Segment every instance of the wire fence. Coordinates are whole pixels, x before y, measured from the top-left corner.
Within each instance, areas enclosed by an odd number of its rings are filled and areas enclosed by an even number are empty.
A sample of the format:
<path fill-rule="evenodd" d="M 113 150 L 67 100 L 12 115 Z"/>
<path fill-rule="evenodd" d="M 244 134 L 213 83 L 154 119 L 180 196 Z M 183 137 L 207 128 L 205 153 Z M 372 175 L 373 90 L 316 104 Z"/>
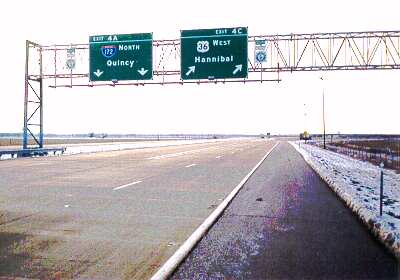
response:
<path fill-rule="evenodd" d="M 355 139 L 337 140 L 326 143 L 326 149 L 338 153 L 346 155 L 359 160 L 370 162 L 377 165 L 381 163 L 387 168 L 395 170 L 400 174 L 400 136 L 399 138 L 381 139 Z M 308 143 L 318 146 L 322 148 L 324 143 L 320 140 L 310 141 Z"/>

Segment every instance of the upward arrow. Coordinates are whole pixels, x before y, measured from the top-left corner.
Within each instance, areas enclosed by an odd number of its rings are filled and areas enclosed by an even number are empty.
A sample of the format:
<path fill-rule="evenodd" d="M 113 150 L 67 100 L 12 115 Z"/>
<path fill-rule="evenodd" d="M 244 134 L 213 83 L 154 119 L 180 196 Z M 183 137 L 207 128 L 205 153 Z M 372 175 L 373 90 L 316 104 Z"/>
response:
<path fill-rule="evenodd" d="M 238 65 L 236 65 L 234 71 L 233 70 L 233 75 L 237 74 L 239 71 L 242 71 L 242 64 Z"/>

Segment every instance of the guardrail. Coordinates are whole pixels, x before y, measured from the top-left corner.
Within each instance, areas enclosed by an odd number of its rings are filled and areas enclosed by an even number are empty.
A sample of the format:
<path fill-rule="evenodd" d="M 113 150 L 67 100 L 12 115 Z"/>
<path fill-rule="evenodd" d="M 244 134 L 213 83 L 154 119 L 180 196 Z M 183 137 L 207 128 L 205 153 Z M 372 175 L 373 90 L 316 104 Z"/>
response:
<path fill-rule="evenodd" d="M 0 160 L 3 159 L 11 158 L 24 157 L 41 156 L 45 156 L 51 154 L 55 155 L 59 154 L 63 154 L 66 150 L 67 149 L 63 147 L 61 148 L 52 148 L 32 149 L 11 150 L 8 150 L 0 151 Z"/>

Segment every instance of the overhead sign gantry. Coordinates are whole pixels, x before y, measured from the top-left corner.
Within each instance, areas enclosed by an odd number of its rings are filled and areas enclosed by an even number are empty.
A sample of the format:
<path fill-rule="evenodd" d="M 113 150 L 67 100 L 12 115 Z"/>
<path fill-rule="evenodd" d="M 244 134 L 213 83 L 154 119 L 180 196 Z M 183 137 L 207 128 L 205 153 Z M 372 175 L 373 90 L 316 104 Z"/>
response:
<path fill-rule="evenodd" d="M 207 29 L 181 31 L 181 38 L 174 39 L 154 40 L 151 33 L 138 34 L 91 36 L 88 44 L 57 44 L 45 46 L 27 41 L 26 46 L 24 115 L 24 131 L 23 148 L 36 150 L 44 147 L 43 130 L 43 92 L 45 83 L 52 88 L 59 88 L 115 86 L 167 85 L 265 82 L 267 81 L 280 82 L 280 72 L 311 71 L 366 70 L 389 70 L 400 69 L 400 31 L 373 31 L 301 34 L 265 35 L 248 36 L 248 28 L 233 28 Z M 277 75 L 276 79 L 270 75 Z"/>

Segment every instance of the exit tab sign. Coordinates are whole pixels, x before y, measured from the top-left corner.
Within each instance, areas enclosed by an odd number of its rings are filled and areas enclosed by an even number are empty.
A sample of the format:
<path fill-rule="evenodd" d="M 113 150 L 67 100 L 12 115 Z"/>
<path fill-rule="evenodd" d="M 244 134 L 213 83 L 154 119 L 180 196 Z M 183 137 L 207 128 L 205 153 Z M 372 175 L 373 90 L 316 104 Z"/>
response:
<path fill-rule="evenodd" d="M 152 79 L 153 75 L 152 62 L 152 33 L 143 33 L 139 34 L 125 34 L 105 35 L 89 36 L 89 55 L 90 59 L 89 74 L 90 81 L 107 81 L 130 80 L 147 80 Z"/>
<path fill-rule="evenodd" d="M 248 74 L 248 35 L 246 26 L 236 28 L 203 29 L 199 30 L 185 30 L 181 31 L 181 80 L 200 79 L 212 79 L 239 78 L 246 78 Z"/>

